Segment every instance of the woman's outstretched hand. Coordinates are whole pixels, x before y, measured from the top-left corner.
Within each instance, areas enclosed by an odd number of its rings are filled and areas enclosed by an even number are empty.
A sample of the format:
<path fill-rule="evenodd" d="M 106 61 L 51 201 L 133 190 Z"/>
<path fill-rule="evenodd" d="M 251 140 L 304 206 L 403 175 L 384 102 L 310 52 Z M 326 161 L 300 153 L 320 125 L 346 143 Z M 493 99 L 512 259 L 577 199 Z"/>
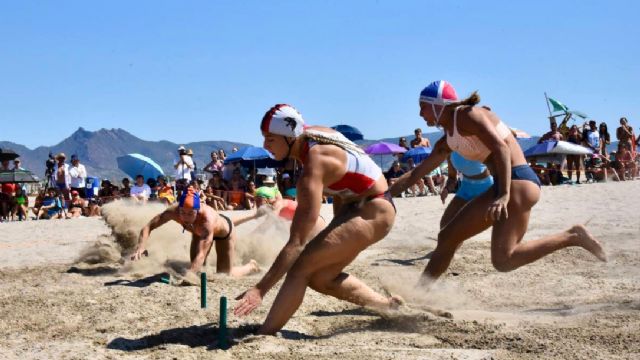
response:
<path fill-rule="evenodd" d="M 508 214 L 507 205 L 509 200 L 508 196 L 503 196 L 496 199 L 489 207 L 485 216 L 485 220 L 493 222 L 508 218 Z"/>
<path fill-rule="evenodd" d="M 239 316 L 244 316 L 250 313 L 256 308 L 261 305 L 262 299 L 262 294 L 260 290 L 256 287 L 252 287 L 237 297 L 235 298 L 239 301 L 234 310 L 234 315 Z"/>

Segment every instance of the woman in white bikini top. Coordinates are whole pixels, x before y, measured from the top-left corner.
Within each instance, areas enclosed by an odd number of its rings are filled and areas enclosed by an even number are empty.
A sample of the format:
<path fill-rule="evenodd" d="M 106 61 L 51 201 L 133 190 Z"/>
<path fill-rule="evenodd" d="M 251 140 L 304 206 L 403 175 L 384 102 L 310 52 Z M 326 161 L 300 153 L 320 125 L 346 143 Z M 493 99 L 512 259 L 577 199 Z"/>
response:
<path fill-rule="evenodd" d="M 562 232 L 522 243 L 522 238 L 526 232 L 532 208 L 540 198 L 540 185 L 538 177 L 527 164 L 520 147 L 508 128 L 487 108 L 475 108 L 481 99 L 476 92 L 466 99 L 459 101 L 453 87 L 445 81 L 436 81 L 425 88 L 420 95 L 420 115 L 428 125 L 442 127 L 447 134 L 436 143 L 430 156 L 414 169 L 399 178 L 390 188 L 391 195 L 397 195 L 441 164 L 453 149 L 468 159 L 485 162 L 489 166 L 495 181 L 493 187 L 469 201 L 452 218 L 439 232 L 437 245 L 421 279 L 421 285 L 428 285 L 446 271 L 452 260 L 455 252 L 463 241 L 493 226 L 491 250 L 492 263 L 498 271 L 510 271 L 539 259 L 557 250 L 571 246 L 581 246 L 605 262 L 606 256 L 599 242 L 592 237 L 582 225 L 576 225 Z"/>

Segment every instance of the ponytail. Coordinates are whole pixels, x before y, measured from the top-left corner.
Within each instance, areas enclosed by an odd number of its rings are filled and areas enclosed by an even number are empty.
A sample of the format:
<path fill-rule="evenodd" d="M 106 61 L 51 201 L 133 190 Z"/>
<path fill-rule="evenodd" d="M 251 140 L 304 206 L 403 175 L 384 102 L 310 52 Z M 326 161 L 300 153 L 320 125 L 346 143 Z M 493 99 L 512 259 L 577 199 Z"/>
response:
<path fill-rule="evenodd" d="M 481 98 L 477 91 L 474 91 L 470 96 L 463 100 L 447 104 L 446 106 L 448 107 L 467 106 L 474 106 L 480 103 Z"/>

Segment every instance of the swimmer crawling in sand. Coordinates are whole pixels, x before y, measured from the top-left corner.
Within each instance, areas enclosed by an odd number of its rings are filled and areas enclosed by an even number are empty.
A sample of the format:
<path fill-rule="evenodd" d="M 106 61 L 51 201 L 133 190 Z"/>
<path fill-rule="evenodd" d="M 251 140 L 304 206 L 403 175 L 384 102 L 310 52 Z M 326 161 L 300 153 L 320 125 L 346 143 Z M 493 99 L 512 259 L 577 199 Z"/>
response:
<path fill-rule="evenodd" d="M 190 252 L 191 266 L 187 269 L 191 272 L 198 273 L 205 262 L 214 244 L 217 255 L 216 267 L 218 273 L 226 273 L 234 277 L 241 277 L 260 271 L 256 260 L 250 260 L 247 264 L 240 266 L 232 266 L 235 247 L 235 240 L 234 225 L 232 220 L 205 204 L 200 202 L 200 198 L 191 186 L 182 195 L 177 205 L 173 205 L 156 216 L 140 231 L 137 248 L 130 260 L 138 260 L 147 254 L 146 247 L 150 232 L 171 220 L 178 222 L 187 231 L 192 233 Z"/>

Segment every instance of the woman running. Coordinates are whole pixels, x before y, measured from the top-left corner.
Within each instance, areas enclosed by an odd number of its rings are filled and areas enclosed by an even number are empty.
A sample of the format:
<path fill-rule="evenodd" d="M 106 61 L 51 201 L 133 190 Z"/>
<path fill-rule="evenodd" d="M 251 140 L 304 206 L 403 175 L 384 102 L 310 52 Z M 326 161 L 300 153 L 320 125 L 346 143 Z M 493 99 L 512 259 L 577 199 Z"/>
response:
<path fill-rule="evenodd" d="M 509 129 L 491 110 L 474 106 L 480 102 L 480 96 L 475 92 L 465 100 L 458 101 L 454 88 L 446 81 L 436 81 L 427 86 L 421 93 L 419 101 L 420 115 L 430 127 L 437 126 L 444 128 L 445 136 L 437 142 L 430 157 L 426 159 L 414 170 L 401 177 L 391 189 L 392 194 L 398 194 L 440 164 L 452 150 L 468 159 L 484 162 L 488 167 L 495 180 L 493 188 L 474 198 L 456 214 L 439 232 L 437 246 L 423 273 L 421 284 L 427 286 L 441 275 L 448 267 L 456 250 L 462 242 L 492 226 L 491 259 L 494 266 L 498 271 L 510 271 L 537 260 L 557 250 L 571 246 L 581 246 L 604 262 L 607 258 L 602 247 L 587 231 L 582 225 L 576 225 L 562 232 L 526 242 L 521 241 L 526 232 L 532 207 L 536 204 L 540 196 L 540 186 L 539 179 L 527 163 L 519 145 Z"/>
<path fill-rule="evenodd" d="M 399 298 L 380 295 L 355 277 L 342 271 L 364 249 L 380 240 L 391 230 L 395 217 L 395 209 L 382 171 L 359 147 L 334 130 L 323 127 L 305 127 L 302 116 L 290 105 L 278 104 L 266 112 L 261 124 L 265 148 L 272 153 L 277 160 L 292 158 L 301 162 L 305 169 L 297 184 L 297 194 L 298 206 L 295 212 L 288 241 L 265 276 L 254 286 L 238 297 L 234 313 L 241 316 L 248 314 L 260 305 L 265 294 L 286 274 L 285 279 L 265 321 L 259 330 L 259 334 L 273 334 L 284 326 L 301 304 L 307 287 L 322 293 L 363 306 L 381 309 L 393 308 L 400 304 Z M 314 227 L 319 216 L 323 193 L 333 196 L 334 218 L 328 226 L 309 242 L 305 240 Z"/>

